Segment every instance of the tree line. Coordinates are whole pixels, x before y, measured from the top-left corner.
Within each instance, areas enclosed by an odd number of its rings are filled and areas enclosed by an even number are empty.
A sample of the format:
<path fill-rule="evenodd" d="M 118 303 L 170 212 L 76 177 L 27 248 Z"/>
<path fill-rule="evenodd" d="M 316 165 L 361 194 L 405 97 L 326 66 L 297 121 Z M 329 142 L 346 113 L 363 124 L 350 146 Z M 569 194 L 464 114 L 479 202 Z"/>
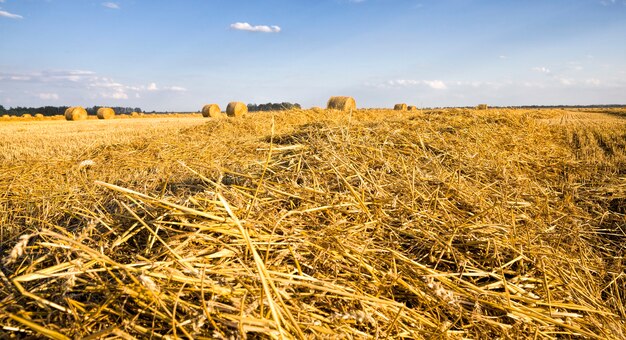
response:
<path fill-rule="evenodd" d="M 33 115 L 39 113 L 45 116 L 63 115 L 68 106 L 55 106 L 33 107 L 22 107 L 18 106 L 16 107 L 6 108 L 2 105 L 0 105 L 0 115 L 20 116 L 24 114 L 29 114 Z M 141 108 L 121 107 L 111 107 L 117 114 L 127 114 L 133 112 L 143 112 Z M 98 109 L 103 106 L 94 106 L 92 107 L 85 108 L 89 115 L 95 115 Z"/>
<path fill-rule="evenodd" d="M 295 109 L 301 109 L 301 105 L 297 103 L 281 102 L 283 103 L 277 103 L 255 104 L 247 104 L 248 111 L 252 112 L 259 111 L 275 111 Z"/>

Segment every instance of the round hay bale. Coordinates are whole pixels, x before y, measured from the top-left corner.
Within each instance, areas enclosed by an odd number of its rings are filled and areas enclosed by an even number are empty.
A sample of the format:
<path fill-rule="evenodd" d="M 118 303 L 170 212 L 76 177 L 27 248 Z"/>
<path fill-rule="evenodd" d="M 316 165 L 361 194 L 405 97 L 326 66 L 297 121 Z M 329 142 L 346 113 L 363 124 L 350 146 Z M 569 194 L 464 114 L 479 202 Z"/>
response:
<path fill-rule="evenodd" d="M 403 103 L 399 103 L 401 104 L 395 104 L 394 106 L 394 110 L 402 111 L 406 111 L 408 107 L 407 104 Z"/>
<path fill-rule="evenodd" d="M 30 114 L 26 113 L 21 116 L 23 118 L 30 118 L 34 117 Z"/>
<path fill-rule="evenodd" d="M 227 107 L 226 112 L 228 116 L 233 117 L 241 117 L 249 112 L 246 104 L 242 102 L 230 102 Z"/>
<path fill-rule="evenodd" d="M 320 113 L 324 111 L 324 109 L 320 107 L 314 106 L 315 107 L 311 107 L 311 110 L 317 113 Z"/>
<path fill-rule="evenodd" d="M 347 111 L 356 110 L 356 103 L 354 99 L 355 98 L 344 96 L 334 96 L 329 99 L 329 100 L 327 104 L 327 108 L 330 109 L 334 109 L 343 111 Z"/>
<path fill-rule="evenodd" d="M 417 109 L 417 107 L 415 106 L 409 106 L 407 107 L 408 111 L 416 111 Z"/>
<path fill-rule="evenodd" d="M 44 115 L 40 113 L 38 113 L 34 115 L 35 118 L 40 119 L 44 118 Z"/>
<path fill-rule="evenodd" d="M 132 117 L 136 117 L 140 116 L 138 112 L 134 112 L 134 111 L 130 113 L 131 118 Z"/>
<path fill-rule="evenodd" d="M 65 119 L 69 121 L 72 121 L 85 120 L 88 118 L 88 114 L 86 110 L 83 108 L 79 106 L 75 107 L 72 107 L 68 108 L 65 112 Z"/>
<path fill-rule="evenodd" d="M 475 108 L 478 110 L 486 110 L 488 109 L 488 105 L 486 104 L 480 104 Z"/>
<path fill-rule="evenodd" d="M 222 113 L 220 108 L 219 105 L 215 104 L 208 104 L 203 106 L 202 111 L 202 116 L 204 117 L 219 118 L 227 116 L 223 113 Z"/>
<path fill-rule="evenodd" d="M 112 108 L 99 108 L 97 111 L 97 118 L 100 119 L 112 119 L 114 118 L 116 113 L 115 112 Z"/>
<path fill-rule="evenodd" d="M 5 114 L 1 116 L 1 118 L 6 119 L 10 118 L 11 117 L 7 114 Z"/>

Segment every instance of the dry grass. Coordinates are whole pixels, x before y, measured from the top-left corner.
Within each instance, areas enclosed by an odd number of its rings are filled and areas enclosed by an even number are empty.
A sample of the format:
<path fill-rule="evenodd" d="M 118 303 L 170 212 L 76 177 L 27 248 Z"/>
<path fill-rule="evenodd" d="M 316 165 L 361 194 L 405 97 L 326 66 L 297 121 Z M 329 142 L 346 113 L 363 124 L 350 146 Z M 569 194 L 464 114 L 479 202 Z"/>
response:
<path fill-rule="evenodd" d="M 546 338 L 577 337 L 618 339 L 626 337 L 625 278 L 626 122 L 616 117 L 596 125 L 548 123 L 563 111 L 491 110 L 475 115 L 471 109 L 415 112 L 360 110 L 347 114 L 335 111 L 297 111 L 261 113 L 239 120 L 223 120 L 126 139 L 120 133 L 69 153 L 66 159 L 6 157 L 14 146 L 10 135 L 0 138 L 0 193 L 3 257 L 0 321 L 6 333 L 17 336 L 37 334 L 55 338 L 171 337 L 354 338 Z M 117 129 L 135 128 L 140 121 L 117 121 Z"/>
<path fill-rule="evenodd" d="M 174 135 L 182 129 L 203 124 L 204 121 L 195 117 L 178 118 L 160 117 L 151 119 L 113 120 L 91 120 L 69 123 L 61 115 L 61 120 L 36 121 L 38 120 L 22 121 L 11 120 L 0 124 L 0 163 L 7 165 L 13 163 L 24 165 L 32 163 L 55 164 L 55 162 L 71 162 L 77 160 L 87 159 L 89 154 L 94 149 L 113 149 L 117 146 L 135 143 L 142 145 L 148 144 L 155 137 L 163 134 Z"/>

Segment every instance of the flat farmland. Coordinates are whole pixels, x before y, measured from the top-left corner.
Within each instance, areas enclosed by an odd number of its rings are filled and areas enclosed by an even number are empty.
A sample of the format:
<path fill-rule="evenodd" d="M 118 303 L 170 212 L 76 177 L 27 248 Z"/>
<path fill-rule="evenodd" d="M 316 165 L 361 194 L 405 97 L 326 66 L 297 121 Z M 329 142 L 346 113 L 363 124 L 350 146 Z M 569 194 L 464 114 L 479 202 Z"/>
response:
<path fill-rule="evenodd" d="M 455 109 L 404 111 L 370 109 L 347 112 L 332 110 L 296 110 L 250 114 L 241 118 L 214 119 L 195 117 L 67 121 L 0 121 L 0 237 L 3 281 L 0 291 L 0 330 L 21 337 L 43 335 L 53 338 L 208 338 L 339 338 L 626 338 L 626 261 L 626 121 L 621 110 Z"/>

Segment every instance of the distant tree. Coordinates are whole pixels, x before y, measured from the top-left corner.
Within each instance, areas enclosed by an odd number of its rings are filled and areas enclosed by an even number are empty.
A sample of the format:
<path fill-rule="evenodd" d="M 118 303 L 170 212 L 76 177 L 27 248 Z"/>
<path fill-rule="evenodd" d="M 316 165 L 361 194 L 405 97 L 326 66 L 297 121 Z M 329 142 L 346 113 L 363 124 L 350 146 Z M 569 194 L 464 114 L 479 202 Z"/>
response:
<path fill-rule="evenodd" d="M 296 109 L 300 109 L 301 107 L 299 103 L 295 103 L 281 102 L 283 103 L 278 103 L 254 104 L 248 104 L 248 110 L 252 112 L 257 111 L 276 111 Z"/>
<path fill-rule="evenodd" d="M 5 114 L 7 111 L 2 104 L 1 106 L 0 104 L 0 115 Z"/>

